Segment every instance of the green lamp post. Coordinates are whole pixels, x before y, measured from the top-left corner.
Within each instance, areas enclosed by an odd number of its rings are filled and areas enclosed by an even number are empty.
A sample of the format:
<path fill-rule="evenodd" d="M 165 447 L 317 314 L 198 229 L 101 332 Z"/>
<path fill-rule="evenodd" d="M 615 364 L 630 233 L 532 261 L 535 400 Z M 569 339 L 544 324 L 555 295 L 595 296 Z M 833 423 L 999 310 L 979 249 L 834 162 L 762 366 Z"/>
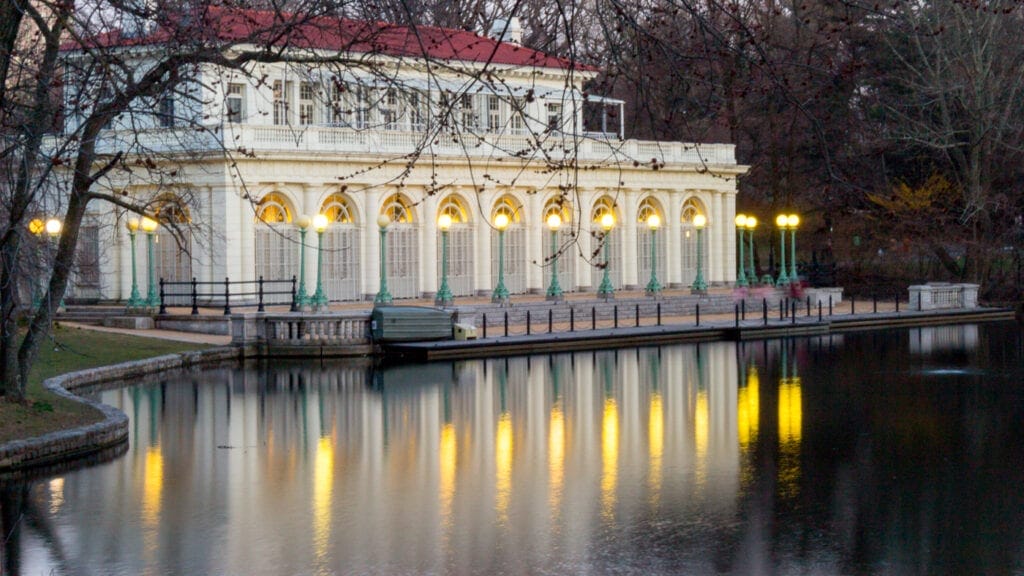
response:
<path fill-rule="evenodd" d="M 298 218 L 296 222 L 299 228 L 300 238 L 300 263 L 299 282 L 295 298 L 295 302 L 298 309 L 301 310 L 310 304 L 310 298 L 307 293 L 305 282 L 305 249 L 306 245 L 305 241 L 307 232 L 312 223 L 312 219 L 308 215 L 303 215 Z"/>
<path fill-rule="evenodd" d="M 509 297 L 509 293 L 504 283 L 504 234 L 510 222 L 508 215 L 504 213 L 499 213 L 494 218 L 493 224 L 498 231 L 498 280 L 492 295 L 492 302 L 504 304 L 508 303 Z"/>
<path fill-rule="evenodd" d="M 662 288 L 656 276 L 657 258 L 657 248 L 656 235 L 657 231 L 660 226 L 660 217 L 656 214 L 651 214 L 647 219 L 646 223 L 650 231 L 651 241 L 651 272 L 649 281 L 646 286 L 645 292 L 648 297 L 656 297 L 660 295 Z"/>
<path fill-rule="evenodd" d="M 318 237 L 317 256 L 317 278 L 315 291 L 309 302 L 315 311 L 325 311 L 328 307 L 328 300 L 323 288 L 322 253 L 323 235 L 328 226 L 328 219 L 326 215 L 322 214 L 318 214 L 312 218 L 312 226 Z"/>
<path fill-rule="evenodd" d="M 748 282 L 750 286 L 756 286 L 758 283 L 758 279 L 755 260 L 754 241 L 754 232 L 758 222 L 757 218 L 753 216 L 747 216 L 745 225 L 749 232 L 749 259 Z"/>
<path fill-rule="evenodd" d="M 380 304 L 390 304 L 393 300 L 392 296 L 389 292 L 387 286 L 386 251 L 386 239 L 387 229 L 391 221 L 387 215 L 382 213 L 377 218 L 376 222 L 380 231 L 380 273 L 379 290 L 374 300 L 375 305 Z"/>
<path fill-rule="evenodd" d="M 791 283 L 798 283 L 799 279 L 797 269 L 797 264 L 795 246 L 795 235 L 800 222 L 800 217 L 796 214 L 789 214 L 787 217 L 787 225 L 790 231 L 791 266 L 790 277 Z"/>
<path fill-rule="evenodd" d="M 693 224 L 696 228 L 697 244 L 696 273 L 694 281 L 691 286 L 691 294 L 706 294 L 707 286 L 703 276 L 703 257 L 702 236 L 703 230 L 707 223 L 706 218 L 703 214 L 697 214 L 693 219 Z"/>
<path fill-rule="evenodd" d="M 452 217 L 448 214 L 441 214 L 437 221 L 438 227 L 441 233 L 442 243 L 441 274 L 441 282 L 435 300 L 435 305 L 440 306 L 450 306 L 453 302 L 453 297 L 448 284 L 448 236 L 449 230 L 452 224 Z"/>
<path fill-rule="evenodd" d="M 780 271 L 776 283 L 777 286 L 785 286 L 789 284 L 790 280 L 787 273 L 785 240 L 786 238 L 786 231 L 788 224 L 788 215 L 781 214 L 776 217 L 776 224 L 779 230 L 780 236 L 780 263 L 781 261 Z"/>
<path fill-rule="evenodd" d="M 605 264 L 602 281 L 596 294 L 606 300 L 614 298 L 614 289 L 610 280 L 609 273 L 610 264 L 609 253 L 609 246 L 610 234 L 615 224 L 615 217 L 611 212 L 607 212 L 600 218 L 600 225 L 604 233 L 603 244 Z"/>
<path fill-rule="evenodd" d="M 738 288 L 748 287 L 748 283 L 744 267 L 744 231 L 748 217 L 744 214 L 738 214 L 735 218 L 734 222 L 738 237 L 738 271 L 735 286 Z"/>
<path fill-rule="evenodd" d="M 145 301 L 145 306 L 149 308 L 158 308 L 160 303 L 155 276 L 155 266 L 153 246 L 155 233 L 158 227 L 157 221 L 147 216 L 142 218 L 140 226 L 147 236 L 148 272 L 148 288 L 147 297 Z"/>
<path fill-rule="evenodd" d="M 134 216 L 127 219 L 126 226 L 129 232 L 131 260 L 131 287 L 130 296 L 127 304 L 128 310 L 140 308 L 145 304 L 142 299 L 138 288 L 137 275 L 136 240 L 137 232 L 140 226 L 140 219 Z"/>
<path fill-rule="evenodd" d="M 547 218 L 546 223 L 550 231 L 551 240 L 552 260 L 551 264 L 552 270 L 550 284 L 546 294 L 546 300 L 551 301 L 559 301 L 564 299 L 563 292 L 560 286 L 558 276 L 558 248 L 557 235 L 562 223 L 561 216 L 557 213 L 552 213 Z"/>

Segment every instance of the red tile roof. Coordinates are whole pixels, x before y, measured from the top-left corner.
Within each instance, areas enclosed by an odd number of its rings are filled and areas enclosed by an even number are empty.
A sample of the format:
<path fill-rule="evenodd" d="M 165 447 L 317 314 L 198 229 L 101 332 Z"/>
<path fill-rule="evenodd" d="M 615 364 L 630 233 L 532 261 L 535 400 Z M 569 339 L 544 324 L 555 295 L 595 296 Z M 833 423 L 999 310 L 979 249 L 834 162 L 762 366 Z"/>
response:
<path fill-rule="evenodd" d="M 165 18 L 163 22 L 147 33 L 129 36 L 117 30 L 63 46 L 66 51 L 85 46 L 124 46 L 172 43 L 248 43 L 406 57 L 454 60 L 520 66 L 594 71 L 594 67 L 553 56 L 516 44 L 499 41 L 467 31 L 425 26 L 408 26 L 321 16 L 304 18 L 299 15 L 262 10 L 207 7 L 198 15 L 177 14 Z"/>

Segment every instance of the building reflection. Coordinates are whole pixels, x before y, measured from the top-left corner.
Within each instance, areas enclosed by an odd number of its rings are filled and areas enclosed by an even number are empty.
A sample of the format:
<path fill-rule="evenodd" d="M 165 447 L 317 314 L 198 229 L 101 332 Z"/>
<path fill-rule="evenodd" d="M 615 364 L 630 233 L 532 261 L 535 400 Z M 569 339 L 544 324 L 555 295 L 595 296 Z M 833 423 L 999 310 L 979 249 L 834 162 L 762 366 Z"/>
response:
<path fill-rule="evenodd" d="M 913 329 L 908 331 L 910 352 L 917 354 L 931 354 L 941 352 L 969 352 L 975 350 L 979 343 L 979 328 L 977 324 L 960 324 L 955 325 L 922 327 Z"/>

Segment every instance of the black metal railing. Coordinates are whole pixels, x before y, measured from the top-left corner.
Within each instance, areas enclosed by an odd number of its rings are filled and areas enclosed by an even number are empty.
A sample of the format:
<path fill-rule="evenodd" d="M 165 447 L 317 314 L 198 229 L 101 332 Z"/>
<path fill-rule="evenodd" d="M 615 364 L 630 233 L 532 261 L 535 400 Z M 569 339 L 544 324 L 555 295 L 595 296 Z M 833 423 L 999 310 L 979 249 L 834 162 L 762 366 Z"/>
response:
<path fill-rule="evenodd" d="M 291 311 L 296 311 L 296 276 L 286 280 L 265 280 L 261 275 L 257 280 L 235 281 L 226 278 L 222 281 L 209 281 L 201 282 L 194 278 L 190 281 L 167 281 L 160 278 L 160 314 L 166 314 L 169 306 L 183 307 L 190 306 L 192 315 L 199 315 L 199 308 L 222 309 L 225 315 L 231 314 L 231 307 L 257 307 L 257 311 L 264 312 L 267 305 L 289 305 Z"/>

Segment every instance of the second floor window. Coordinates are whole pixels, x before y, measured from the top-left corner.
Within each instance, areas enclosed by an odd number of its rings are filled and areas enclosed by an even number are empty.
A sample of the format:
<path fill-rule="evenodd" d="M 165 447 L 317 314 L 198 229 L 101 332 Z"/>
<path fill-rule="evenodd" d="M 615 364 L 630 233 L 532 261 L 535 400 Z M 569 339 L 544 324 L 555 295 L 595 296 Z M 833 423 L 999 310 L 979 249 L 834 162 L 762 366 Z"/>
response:
<path fill-rule="evenodd" d="M 388 89 L 382 98 L 380 110 L 381 114 L 381 120 L 383 124 L 383 128 L 387 130 L 398 130 L 398 95 L 396 90 L 392 89 Z"/>
<path fill-rule="evenodd" d="M 476 110 L 474 108 L 474 97 L 470 94 L 462 94 L 459 99 L 462 129 L 471 130 L 478 127 Z"/>
<path fill-rule="evenodd" d="M 290 96 L 292 86 L 292 82 L 283 82 L 276 79 L 273 83 L 273 120 L 275 125 L 284 125 L 289 124 L 289 114 L 291 97 Z"/>
<path fill-rule="evenodd" d="M 299 107 L 299 123 L 302 125 L 309 125 L 314 123 L 314 98 L 315 92 L 313 83 L 308 82 L 300 82 Z"/>
<path fill-rule="evenodd" d="M 161 97 L 159 104 L 157 116 L 160 127 L 168 128 L 169 127 L 173 127 L 175 123 L 175 104 L 173 94 L 166 94 Z"/>
<path fill-rule="evenodd" d="M 563 126 L 562 105 L 557 103 L 549 103 L 547 106 L 547 126 L 550 131 L 561 131 Z"/>
<path fill-rule="evenodd" d="M 242 84 L 233 83 L 228 85 L 226 104 L 226 118 L 228 122 L 237 123 L 242 122 L 245 118 L 244 98 L 245 94 L 245 86 Z"/>
<path fill-rule="evenodd" d="M 519 97 L 513 97 L 510 101 L 511 107 L 510 126 L 513 134 L 522 134 L 526 132 L 526 128 L 524 116 L 525 116 L 526 105 L 525 98 Z"/>
<path fill-rule="evenodd" d="M 487 98 L 487 129 L 491 132 L 499 132 L 502 128 L 501 102 L 497 95 L 489 95 Z"/>

